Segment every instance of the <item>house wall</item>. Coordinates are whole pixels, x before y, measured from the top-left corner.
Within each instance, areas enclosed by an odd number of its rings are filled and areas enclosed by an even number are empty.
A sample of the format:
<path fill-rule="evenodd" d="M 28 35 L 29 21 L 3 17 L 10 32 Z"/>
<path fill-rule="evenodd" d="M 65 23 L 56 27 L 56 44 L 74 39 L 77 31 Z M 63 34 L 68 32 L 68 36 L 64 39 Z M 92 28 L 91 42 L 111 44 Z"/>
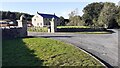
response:
<path fill-rule="evenodd" d="M 43 18 L 44 26 L 46 26 L 50 25 L 51 18 Z"/>
<path fill-rule="evenodd" d="M 61 25 L 60 24 L 60 19 L 57 19 L 56 22 L 57 22 L 57 26 Z"/>
<path fill-rule="evenodd" d="M 38 15 L 36 15 L 32 18 L 32 22 L 33 26 L 38 27 L 43 27 L 44 26 L 43 21 L 43 17 L 37 14 Z"/>
<path fill-rule="evenodd" d="M 51 18 L 45 18 L 43 19 L 44 25 L 45 26 L 50 25 Z M 55 19 L 55 21 L 56 25 L 60 25 L 60 19 Z"/>

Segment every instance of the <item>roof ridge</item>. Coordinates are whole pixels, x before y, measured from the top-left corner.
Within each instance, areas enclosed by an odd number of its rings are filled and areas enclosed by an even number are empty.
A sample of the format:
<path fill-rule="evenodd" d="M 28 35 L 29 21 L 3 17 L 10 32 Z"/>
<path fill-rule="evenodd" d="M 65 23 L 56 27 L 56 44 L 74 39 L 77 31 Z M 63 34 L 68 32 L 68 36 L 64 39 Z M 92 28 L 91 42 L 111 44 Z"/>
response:
<path fill-rule="evenodd" d="M 43 14 L 50 15 L 54 15 L 54 14 L 50 14 L 46 13 L 48 14 L 44 13 L 42 13 L 36 12 L 39 14 Z M 57 15 L 55 15 L 55 16 L 56 16 Z"/>
<path fill-rule="evenodd" d="M 60 18 L 58 17 L 54 14 L 53 15 L 51 14 L 39 13 L 37 11 L 38 14 L 45 18 L 54 18 L 52 17 L 56 18 Z"/>

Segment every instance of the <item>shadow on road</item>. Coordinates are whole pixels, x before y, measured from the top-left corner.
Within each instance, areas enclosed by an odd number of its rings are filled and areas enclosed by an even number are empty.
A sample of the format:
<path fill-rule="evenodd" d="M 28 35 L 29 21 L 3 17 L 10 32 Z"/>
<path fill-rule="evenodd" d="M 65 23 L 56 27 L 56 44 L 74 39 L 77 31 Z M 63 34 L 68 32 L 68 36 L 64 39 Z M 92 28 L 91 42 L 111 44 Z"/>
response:
<path fill-rule="evenodd" d="M 38 37 L 49 38 L 60 37 L 65 38 L 63 37 L 67 38 L 71 38 L 73 36 L 36 36 Z"/>

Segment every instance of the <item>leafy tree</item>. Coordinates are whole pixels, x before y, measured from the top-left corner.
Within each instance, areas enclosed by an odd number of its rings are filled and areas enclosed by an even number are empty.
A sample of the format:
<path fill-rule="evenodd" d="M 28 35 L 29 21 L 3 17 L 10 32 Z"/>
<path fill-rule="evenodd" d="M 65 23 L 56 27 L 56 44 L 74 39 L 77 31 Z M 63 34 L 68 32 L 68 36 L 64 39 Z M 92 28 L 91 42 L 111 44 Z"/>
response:
<path fill-rule="evenodd" d="M 115 18 L 116 16 L 117 7 L 116 7 L 114 3 L 112 3 L 106 2 L 104 5 L 103 9 L 101 11 L 100 15 L 98 19 L 99 26 L 103 27 L 107 26 L 105 27 L 107 28 L 110 21 L 110 20 Z"/>
<path fill-rule="evenodd" d="M 64 19 L 65 25 L 66 25 L 70 22 L 69 19 Z"/>
<path fill-rule="evenodd" d="M 84 13 L 82 17 L 82 18 L 84 21 L 88 21 L 89 20 L 90 21 L 91 19 L 91 23 L 92 22 L 96 25 L 97 25 L 97 21 L 101 11 L 103 7 L 104 3 L 100 2 L 101 3 L 96 2 L 94 3 L 89 4 L 85 7 L 84 7 L 83 11 Z M 85 22 L 85 24 L 86 24 L 86 23 Z M 89 26 L 89 25 L 88 24 L 88 26 Z"/>
<path fill-rule="evenodd" d="M 78 14 L 78 9 L 73 10 L 75 11 L 71 11 L 71 13 L 69 15 L 69 23 L 66 25 L 76 26 L 83 25 L 83 23 L 82 19 Z"/>
<path fill-rule="evenodd" d="M 69 19 L 77 15 L 78 15 L 78 9 L 76 8 L 75 10 L 71 11 L 72 12 L 68 14 L 69 18 Z"/>
<path fill-rule="evenodd" d="M 87 26 L 92 26 L 93 24 L 92 20 L 90 19 L 88 19 L 86 20 L 84 25 Z"/>
<path fill-rule="evenodd" d="M 60 16 L 60 24 L 61 26 L 65 26 L 65 24 L 64 17 Z"/>
<path fill-rule="evenodd" d="M 9 17 L 11 17 L 8 19 L 15 20 L 16 18 L 16 17 L 15 13 L 11 13 Z"/>
<path fill-rule="evenodd" d="M 118 7 L 117 10 L 116 19 L 118 23 L 119 27 L 120 25 L 120 6 L 116 6 Z"/>
<path fill-rule="evenodd" d="M 119 26 L 116 20 L 115 19 L 111 19 L 108 24 L 108 28 L 110 29 L 115 28 L 119 28 Z"/>
<path fill-rule="evenodd" d="M 0 11 L 0 16 L 1 18 L 0 19 L 4 19 L 17 20 L 21 18 L 19 17 L 23 14 L 25 14 L 27 16 L 27 20 L 31 21 L 31 18 L 34 16 L 26 13 L 15 12 L 5 11 Z"/>
<path fill-rule="evenodd" d="M 9 11 L 5 13 L 7 14 L 5 15 L 8 20 L 10 17 L 11 12 Z"/>
<path fill-rule="evenodd" d="M 21 15 L 21 13 L 17 12 L 15 12 L 16 18 L 16 20 L 19 20 Z"/>
<path fill-rule="evenodd" d="M 79 16 L 73 16 L 75 17 L 71 17 L 69 24 L 69 25 L 76 26 L 82 26 L 83 24 L 82 18 Z"/>

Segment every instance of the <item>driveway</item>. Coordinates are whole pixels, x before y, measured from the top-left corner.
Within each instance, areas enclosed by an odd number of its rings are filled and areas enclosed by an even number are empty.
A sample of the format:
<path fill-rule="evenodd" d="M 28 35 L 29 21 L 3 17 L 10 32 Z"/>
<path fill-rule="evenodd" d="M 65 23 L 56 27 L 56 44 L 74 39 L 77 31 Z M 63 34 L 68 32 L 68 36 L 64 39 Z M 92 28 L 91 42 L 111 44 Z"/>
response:
<path fill-rule="evenodd" d="M 62 41 L 63 42 L 69 43 L 74 45 L 92 54 L 102 61 L 103 62 L 109 66 L 118 66 L 118 32 L 117 30 L 113 30 L 116 32 L 112 34 L 79 34 L 75 33 L 77 34 L 73 33 L 48 33 L 32 32 L 28 32 L 29 37 L 30 36 L 43 37 L 47 38 L 51 38 Z"/>

